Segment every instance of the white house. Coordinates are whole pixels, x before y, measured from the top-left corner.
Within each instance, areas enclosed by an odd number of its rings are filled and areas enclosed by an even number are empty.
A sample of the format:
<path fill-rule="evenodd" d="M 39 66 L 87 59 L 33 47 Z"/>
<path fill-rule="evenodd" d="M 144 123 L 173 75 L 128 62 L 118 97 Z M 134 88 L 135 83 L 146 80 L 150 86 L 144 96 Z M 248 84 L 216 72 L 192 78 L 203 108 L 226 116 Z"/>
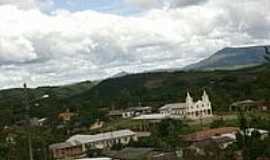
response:
<path fill-rule="evenodd" d="M 189 92 L 188 92 L 186 97 L 186 101 L 182 103 L 178 103 L 170 104 L 165 105 L 159 109 L 160 113 L 165 115 L 168 117 L 178 119 L 199 119 L 206 118 L 212 116 L 212 109 L 211 102 L 210 102 L 208 94 L 204 90 L 202 97 L 202 99 L 195 102 L 194 101 Z"/>
<path fill-rule="evenodd" d="M 147 114 L 153 113 L 152 112 L 152 107 L 146 106 L 147 107 L 143 107 L 139 106 L 141 107 L 135 107 L 129 108 L 122 113 L 122 117 L 125 118 L 129 118 L 142 115 Z"/>
<path fill-rule="evenodd" d="M 255 128 L 248 128 L 246 129 L 246 133 L 249 137 L 250 135 L 251 137 L 254 132 L 258 132 L 260 135 L 260 137 L 262 140 L 269 136 L 269 131 Z M 239 132 L 243 135 L 244 135 L 244 132 L 243 131 Z"/>

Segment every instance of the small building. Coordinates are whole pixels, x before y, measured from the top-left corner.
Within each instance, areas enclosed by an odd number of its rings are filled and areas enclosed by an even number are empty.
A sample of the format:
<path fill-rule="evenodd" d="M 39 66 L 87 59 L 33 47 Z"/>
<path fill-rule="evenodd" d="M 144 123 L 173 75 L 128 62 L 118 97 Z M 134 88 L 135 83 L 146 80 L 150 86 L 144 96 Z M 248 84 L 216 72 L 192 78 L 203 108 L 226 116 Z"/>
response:
<path fill-rule="evenodd" d="M 59 143 L 50 145 L 49 148 L 49 149 L 51 153 L 53 158 L 56 159 L 62 159 L 73 158 L 71 159 L 77 158 L 81 158 L 86 156 L 86 148 L 82 146 L 84 145 L 79 144 L 75 144 L 68 142 L 62 142 L 64 143 Z"/>
<path fill-rule="evenodd" d="M 124 129 L 126 130 L 121 130 L 103 133 L 98 134 L 94 135 L 75 135 L 69 138 L 69 139 L 62 143 L 53 144 L 49 146 L 50 151 L 55 159 L 74 158 L 84 158 L 89 150 L 98 150 L 109 149 L 114 145 L 120 144 L 125 145 L 129 144 L 130 141 L 137 141 L 137 137 L 135 132 L 131 131 L 132 130 Z"/>
<path fill-rule="evenodd" d="M 176 160 L 177 158 L 176 153 L 174 152 L 167 152 L 156 150 L 153 148 L 137 148 L 129 147 L 124 149 L 120 151 L 105 151 L 103 154 L 110 157 L 114 160 Z"/>
<path fill-rule="evenodd" d="M 213 138 L 224 137 L 230 137 L 234 139 L 236 139 L 236 134 L 240 132 L 240 129 L 235 127 L 223 127 L 221 128 L 209 129 L 201 131 L 196 132 L 182 136 L 180 136 L 184 141 L 189 143 L 200 142 L 208 140 Z"/>
<path fill-rule="evenodd" d="M 253 133 L 257 132 L 260 136 L 260 137 L 262 140 L 269 136 L 269 131 L 255 128 L 247 128 L 246 130 L 247 136 L 252 136 Z M 239 132 L 243 135 L 245 133 L 242 131 Z"/>
<path fill-rule="evenodd" d="M 239 128 L 231 127 L 222 127 L 224 128 L 210 129 L 200 131 L 193 133 L 187 135 L 181 136 L 182 140 L 186 143 L 186 146 L 188 146 L 183 149 L 183 158 L 186 159 L 204 159 L 208 158 L 210 159 L 212 158 L 207 156 L 212 155 L 220 154 L 222 157 L 222 152 L 230 145 L 234 143 L 236 140 L 236 134 L 240 132 Z"/>
<path fill-rule="evenodd" d="M 224 150 L 235 141 L 235 139 L 228 137 L 220 137 L 218 138 L 213 138 L 198 142 L 194 143 L 183 149 L 183 158 L 186 159 L 220 159 L 215 157 L 219 156 L 221 157 L 224 156 L 225 151 Z"/>
<path fill-rule="evenodd" d="M 258 103 L 257 101 L 256 109 L 259 111 L 267 112 L 268 111 L 269 113 L 270 109 L 270 102 L 260 101 Z"/>
<path fill-rule="evenodd" d="M 152 107 L 147 106 L 145 107 L 135 107 L 129 108 L 122 113 L 122 117 L 125 118 L 129 118 L 145 114 L 149 114 L 152 113 Z"/>
<path fill-rule="evenodd" d="M 121 110 L 114 110 L 110 111 L 107 115 L 110 119 L 117 119 L 122 118 L 123 111 Z"/>
<path fill-rule="evenodd" d="M 153 129 L 152 128 L 156 127 L 156 125 L 162 121 L 162 120 L 167 119 L 166 115 L 161 114 L 157 113 L 158 114 L 153 114 L 141 115 L 133 118 L 132 120 L 139 122 L 135 124 L 138 124 L 138 128 L 135 130 L 140 131 L 146 132 L 145 131 L 149 132 Z"/>
<path fill-rule="evenodd" d="M 30 122 L 32 126 L 42 126 L 46 123 L 47 119 L 48 118 L 42 118 L 40 119 L 35 117 L 31 119 Z"/>
<path fill-rule="evenodd" d="M 69 138 L 66 142 L 69 142 L 75 144 L 77 143 L 85 145 L 88 149 L 106 149 L 110 148 L 114 145 L 119 144 L 125 145 L 129 144 L 130 141 L 137 141 L 137 138 L 136 133 L 128 129 L 124 129 L 126 130 L 121 130 L 103 133 L 98 134 L 94 135 L 75 135 Z"/>
<path fill-rule="evenodd" d="M 91 125 L 90 125 L 89 129 L 92 130 L 96 130 L 102 128 L 104 125 L 104 121 L 99 121 L 98 119 L 98 121 Z"/>
<path fill-rule="evenodd" d="M 71 121 L 72 118 L 78 115 L 77 113 L 71 112 L 70 111 L 68 108 L 66 111 L 58 114 L 58 118 L 65 122 L 70 121 Z"/>
<path fill-rule="evenodd" d="M 149 121 L 153 123 L 157 122 L 157 123 L 161 121 L 162 120 L 169 118 L 169 117 L 164 114 L 162 114 L 156 113 L 158 114 L 153 114 L 141 115 L 133 118 L 133 120 L 140 120 L 145 121 L 145 120 Z"/>
<path fill-rule="evenodd" d="M 255 111 L 264 111 L 262 112 L 270 111 L 270 102 L 262 101 L 256 101 L 248 99 L 249 100 L 245 100 L 232 103 L 229 108 L 231 112 L 238 111 L 244 111 L 248 112 Z"/>
<path fill-rule="evenodd" d="M 229 108 L 230 108 L 230 111 L 251 111 L 253 107 L 254 108 L 256 106 L 256 102 L 254 100 L 246 99 L 248 100 L 239 101 L 232 103 Z"/>

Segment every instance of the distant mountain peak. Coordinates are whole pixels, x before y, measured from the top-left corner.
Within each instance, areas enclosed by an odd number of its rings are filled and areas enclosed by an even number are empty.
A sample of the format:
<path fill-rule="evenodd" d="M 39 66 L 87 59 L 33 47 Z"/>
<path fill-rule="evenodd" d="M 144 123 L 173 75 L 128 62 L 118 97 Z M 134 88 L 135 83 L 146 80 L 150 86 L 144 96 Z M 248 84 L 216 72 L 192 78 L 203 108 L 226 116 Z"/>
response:
<path fill-rule="evenodd" d="M 184 70 L 218 70 L 216 69 L 229 70 L 238 69 L 248 67 L 259 65 L 265 63 L 265 58 L 264 60 L 265 52 L 265 51 L 263 47 L 270 45 L 250 46 L 245 45 L 247 46 L 230 47 L 226 47 L 218 51 L 214 54 L 207 58 L 197 63 L 189 65 L 185 67 L 184 66 Z"/>

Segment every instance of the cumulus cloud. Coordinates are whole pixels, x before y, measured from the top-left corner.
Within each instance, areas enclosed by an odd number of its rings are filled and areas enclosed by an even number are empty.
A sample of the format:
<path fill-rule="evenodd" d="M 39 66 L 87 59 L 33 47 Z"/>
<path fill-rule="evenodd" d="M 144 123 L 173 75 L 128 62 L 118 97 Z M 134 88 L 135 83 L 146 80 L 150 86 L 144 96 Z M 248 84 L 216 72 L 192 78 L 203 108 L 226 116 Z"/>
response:
<path fill-rule="evenodd" d="M 183 8 L 172 8 L 167 10 L 156 8 L 139 15 L 123 16 L 95 12 L 90 10 L 74 12 L 70 12 L 66 10 L 58 10 L 50 14 L 46 14 L 34 7 L 29 9 L 21 8 L 16 5 L 0 5 L 0 16 L 1 20 L 0 31 L 0 87 L 5 88 L 18 86 L 25 81 L 29 82 L 32 86 L 69 83 L 89 79 L 97 79 L 107 77 L 121 71 L 134 72 L 140 72 L 157 69 L 178 68 L 197 61 L 210 55 L 219 49 L 232 45 L 269 43 L 270 35 L 268 29 L 270 25 L 270 2 L 266 0 L 256 1 L 247 0 L 243 3 L 237 2 L 229 2 L 225 0 L 210 0 L 202 4 L 191 5 Z M 182 6 L 189 4 L 182 2 Z"/>
<path fill-rule="evenodd" d="M 23 9 L 28 10 L 26 9 L 40 8 L 42 10 L 46 10 L 53 6 L 54 5 L 54 1 L 52 0 L 1 0 L 0 3 L 0 5 L 11 5 L 15 6 L 20 9 Z"/>

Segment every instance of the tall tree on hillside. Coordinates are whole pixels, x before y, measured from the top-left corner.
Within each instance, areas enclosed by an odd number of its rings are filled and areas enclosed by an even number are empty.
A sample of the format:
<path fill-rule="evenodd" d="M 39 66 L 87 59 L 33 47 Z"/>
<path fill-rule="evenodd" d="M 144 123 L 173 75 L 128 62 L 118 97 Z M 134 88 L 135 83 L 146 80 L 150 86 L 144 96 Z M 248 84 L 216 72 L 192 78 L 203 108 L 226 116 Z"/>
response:
<path fill-rule="evenodd" d="M 268 62 L 269 64 L 270 62 L 270 52 L 268 47 L 266 45 L 264 48 L 265 50 L 265 54 L 267 55 L 264 56 L 265 58 Z"/>

